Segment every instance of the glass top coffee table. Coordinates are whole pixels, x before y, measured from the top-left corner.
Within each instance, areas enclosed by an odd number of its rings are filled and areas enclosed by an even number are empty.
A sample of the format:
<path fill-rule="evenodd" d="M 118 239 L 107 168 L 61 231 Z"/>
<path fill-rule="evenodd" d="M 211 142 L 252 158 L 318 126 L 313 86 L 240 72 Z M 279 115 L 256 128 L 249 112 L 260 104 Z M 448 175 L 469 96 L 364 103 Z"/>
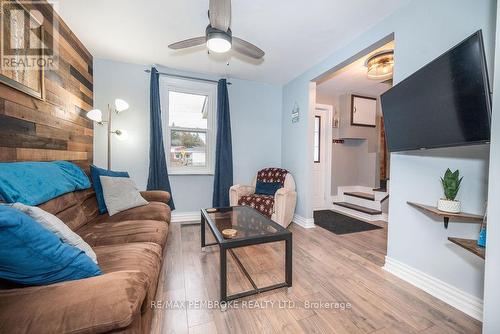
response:
<path fill-rule="evenodd" d="M 201 209 L 201 245 L 203 251 L 206 246 L 218 245 L 220 250 L 220 300 L 224 302 L 275 289 L 292 286 L 292 233 L 256 210 L 246 206 L 237 206 L 233 207 L 212 209 L 217 211 L 213 212 L 209 212 L 211 209 Z M 285 241 L 285 282 L 280 283 L 264 287 L 258 287 L 232 249 L 235 248 L 266 243 L 276 242 L 279 241 Z M 251 284 L 254 289 L 227 296 L 227 251 L 231 254 L 242 271 Z M 210 244 L 205 244 L 205 226 L 208 225 L 217 242 Z M 235 236 L 231 238 L 225 238 L 221 232 L 226 229 L 233 229 L 237 231 Z"/>

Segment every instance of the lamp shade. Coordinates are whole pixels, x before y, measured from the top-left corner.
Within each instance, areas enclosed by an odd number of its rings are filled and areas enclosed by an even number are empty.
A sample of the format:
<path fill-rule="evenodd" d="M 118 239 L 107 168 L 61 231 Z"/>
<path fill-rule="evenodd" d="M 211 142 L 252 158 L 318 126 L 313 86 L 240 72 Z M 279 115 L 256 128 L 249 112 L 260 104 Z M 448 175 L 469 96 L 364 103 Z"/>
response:
<path fill-rule="evenodd" d="M 94 109 L 87 112 L 86 116 L 91 120 L 97 122 L 102 122 L 102 114 L 101 110 L 97 109 Z"/>
<path fill-rule="evenodd" d="M 115 129 L 114 133 L 117 137 L 118 140 L 122 141 L 126 141 L 129 137 L 129 135 L 127 131 L 125 130 L 118 130 L 120 129 L 116 130 Z"/>
<path fill-rule="evenodd" d="M 115 98 L 115 108 L 117 112 L 121 112 L 126 110 L 129 109 L 129 105 L 125 100 L 117 98 L 116 100 Z"/>

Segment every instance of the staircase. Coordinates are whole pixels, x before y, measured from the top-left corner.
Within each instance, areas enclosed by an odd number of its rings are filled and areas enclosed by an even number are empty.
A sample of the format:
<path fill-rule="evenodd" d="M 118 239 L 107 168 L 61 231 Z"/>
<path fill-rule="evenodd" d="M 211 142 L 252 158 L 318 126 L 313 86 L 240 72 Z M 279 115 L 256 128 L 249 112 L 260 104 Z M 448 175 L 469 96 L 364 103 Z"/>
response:
<path fill-rule="evenodd" d="M 333 206 L 332 210 L 341 213 L 367 221 L 376 221 L 380 220 L 388 222 L 388 200 L 389 192 L 377 190 L 368 187 L 358 186 L 343 186 L 338 188 L 338 195 L 334 197 Z"/>

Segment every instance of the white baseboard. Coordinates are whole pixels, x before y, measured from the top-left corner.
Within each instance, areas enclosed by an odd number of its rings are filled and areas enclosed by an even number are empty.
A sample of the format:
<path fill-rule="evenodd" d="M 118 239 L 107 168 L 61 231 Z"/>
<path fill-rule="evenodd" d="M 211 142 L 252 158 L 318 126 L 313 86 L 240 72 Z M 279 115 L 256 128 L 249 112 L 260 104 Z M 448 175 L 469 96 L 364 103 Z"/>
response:
<path fill-rule="evenodd" d="M 303 228 L 313 228 L 315 227 L 314 220 L 313 218 L 305 218 L 299 215 L 295 214 L 292 222 Z"/>
<path fill-rule="evenodd" d="M 199 222 L 201 217 L 199 211 L 189 212 L 177 212 L 173 211 L 172 214 L 171 222 L 175 223 L 194 222 Z"/>
<path fill-rule="evenodd" d="M 386 256 L 383 269 L 398 277 L 419 288 L 450 305 L 476 319 L 482 322 L 483 316 L 483 300 L 461 290 L 447 283 L 396 260 Z"/>

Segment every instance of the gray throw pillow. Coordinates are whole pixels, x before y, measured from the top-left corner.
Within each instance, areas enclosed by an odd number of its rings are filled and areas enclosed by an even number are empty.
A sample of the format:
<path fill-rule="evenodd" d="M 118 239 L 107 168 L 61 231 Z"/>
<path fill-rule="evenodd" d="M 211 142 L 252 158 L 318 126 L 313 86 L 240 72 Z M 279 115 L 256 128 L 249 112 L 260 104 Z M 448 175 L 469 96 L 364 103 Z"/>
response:
<path fill-rule="evenodd" d="M 26 214 L 45 228 L 57 235 L 63 242 L 73 246 L 81 250 L 97 264 L 97 256 L 90 246 L 77 234 L 70 229 L 64 222 L 54 215 L 36 206 L 31 206 L 20 203 L 15 203 L 10 206 Z"/>
<path fill-rule="evenodd" d="M 118 177 L 100 176 L 101 183 L 103 190 L 104 199 L 108 212 L 110 216 L 125 210 L 141 206 L 147 205 L 148 203 L 141 195 L 134 182 L 132 179 L 125 177 Z"/>

